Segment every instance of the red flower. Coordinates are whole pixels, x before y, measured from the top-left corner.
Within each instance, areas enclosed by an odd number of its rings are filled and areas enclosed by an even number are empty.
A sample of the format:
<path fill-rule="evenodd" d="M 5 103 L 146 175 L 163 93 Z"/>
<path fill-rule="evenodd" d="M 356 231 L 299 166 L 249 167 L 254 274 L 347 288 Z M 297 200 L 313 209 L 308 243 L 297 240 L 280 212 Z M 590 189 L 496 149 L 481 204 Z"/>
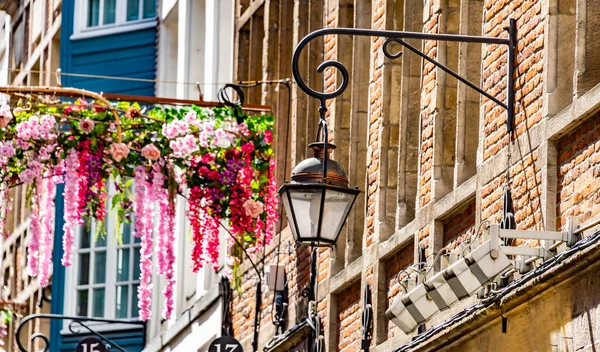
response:
<path fill-rule="evenodd" d="M 242 146 L 242 150 L 245 154 L 249 154 L 253 152 L 254 150 L 254 146 L 252 142 L 248 142 Z"/>
<path fill-rule="evenodd" d="M 264 132 L 264 139 L 265 143 L 270 143 L 274 140 L 273 139 L 272 131 L 268 130 Z"/>

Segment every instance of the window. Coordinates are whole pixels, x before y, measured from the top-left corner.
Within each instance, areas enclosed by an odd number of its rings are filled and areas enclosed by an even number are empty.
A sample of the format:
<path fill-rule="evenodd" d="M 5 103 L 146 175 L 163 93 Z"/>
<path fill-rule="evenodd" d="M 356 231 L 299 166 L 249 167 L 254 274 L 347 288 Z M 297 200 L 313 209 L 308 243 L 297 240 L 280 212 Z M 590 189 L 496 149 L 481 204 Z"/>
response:
<path fill-rule="evenodd" d="M 110 234 L 114 226 L 114 218 L 110 218 L 106 221 L 108 237 L 96 236 L 97 230 L 96 223 L 87 221 L 84 225 L 79 228 L 75 254 L 74 267 L 70 268 L 72 281 L 75 287 L 74 315 L 101 318 L 134 319 L 138 317 L 137 298 L 137 289 L 139 282 L 140 243 L 140 239 L 132 235 L 132 224 L 122 224 L 122 244 L 118 244 Z M 70 287 L 66 286 L 67 293 Z"/>
<path fill-rule="evenodd" d="M 77 242 L 77 257 L 76 261 L 77 265 L 76 290 L 76 315 L 83 316 L 104 317 L 105 313 L 106 279 L 107 247 L 105 238 L 100 237 L 95 242 L 92 234 L 95 230 L 89 221 L 86 221 L 84 225 L 79 229 L 79 239 Z"/>
<path fill-rule="evenodd" d="M 132 236 L 132 224 L 124 224 L 122 233 L 123 243 L 117 247 L 116 278 L 116 303 L 115 314 L 116 318 L 138 318 L 137 297 L 137 289 L 139 285 L 140 269 L 139 265 L 140 261 L 140 246 L 141 238 Z"/>
<path fill-rule="evenodd" d="M 156 25 L 156 0 L 85 0 L 76 2 L 74 16 L 74 33 L 71 39 L 77 39 L 103 35 L 107 35 L 129 31 L 150 28 Z"/>

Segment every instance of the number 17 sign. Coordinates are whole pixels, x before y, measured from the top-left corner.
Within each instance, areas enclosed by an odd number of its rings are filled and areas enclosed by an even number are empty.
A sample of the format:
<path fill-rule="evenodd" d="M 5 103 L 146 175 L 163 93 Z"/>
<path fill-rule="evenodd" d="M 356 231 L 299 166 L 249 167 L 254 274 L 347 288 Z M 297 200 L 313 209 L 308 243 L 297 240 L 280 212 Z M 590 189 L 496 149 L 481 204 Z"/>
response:
<path fill-rule="evenodd" d="M 243 349 L 241 345 L 237 340 L 232 337 L 227 336 L 223 336 L 214 340 L 209 347 L 208 352 L 243 352 Z"/>

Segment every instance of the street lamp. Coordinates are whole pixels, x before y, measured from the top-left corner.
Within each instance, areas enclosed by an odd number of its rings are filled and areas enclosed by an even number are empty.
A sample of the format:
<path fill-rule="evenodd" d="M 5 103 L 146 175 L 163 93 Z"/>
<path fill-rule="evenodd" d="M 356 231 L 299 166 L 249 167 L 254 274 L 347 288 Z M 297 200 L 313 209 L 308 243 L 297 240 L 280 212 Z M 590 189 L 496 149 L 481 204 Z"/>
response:
<path fill-rule="evenodd" d="M 333 160 L 329 159 L 329 154 L 325 152 L 326 142 L 316 142 L 308 145 L 314 151 L 314 156 L 299 163 L 292 171 L 291 182 L 286 183 L 280 188 L 279 192 L 294 239 L 299 244 L 309 244 L 315 247 L 322 246 L 334 246 L 340 234 L 341 230 L 360 191 L 356 188 L 348 188 L 349 183 L 347 175 L 343 167 Z M 336 148 L 333 144 L 327 144 L 328 151 Z"/>
<path fill-rule="evenodd" d="M 514 74 L 517 33 L 516 20 L 509 19 L 508 38 L 501 38 L 476 36 L 346 28 L 327 28 L 315 31 L 304 37 L 295 49 L 292 60 L 292 72 L 297 86 L 308 95 L 320 100 L 319 111 L 320 115 L 317 142 L 310 145 L 314 152 L 314 156 L 299 163 L 292 171 L 291 181 L 280 188 L 279 193 L 296 243 L 313 245 L 313 247 L 334 246 L 351 209 L 359 193 L 358 189 L 349 188 L 347 175 L 342 166 L 329 158 L 329 151 L 336 147 L 329 143 L 327 124 L 325 117 L 327 100 L 335 98 L 343 93 L 348 85 L 348 71 L 342 63 L 334 60 L 325 61 L 317 67 L 317 71 L 322 74 L 326 68 L 335 68 L 341 75 L 341 84 L 333 90 L 319 92 L 309 87 L 302 78 L 299 68 L 299 61 L 303 50 L 311 40 L 329 35 L 345 35 L 386 38 L 382 47 L 383 54 L 390 59 L 398 59 L 403 52 L 390 53 L 389 46 L 394 43 L 400 45 L 431 63 L 507 111 L 506 128 L 508 133 L 512 133 L 514 128 Z M 506 103 L 501 101 L 446 66 L 425 54 L 419 49 L 407 43 L 406 39 L 430 40 L 498 45 L 507 47 L 507 68 Z M 305 291 L 309 304 L 307 323 L 312 327 L 308 352 L 324 350 L 320 323 L 316 308 L 315 286 L 317 273 L 316 269 L 317 251 L 313 248 L 310 271 L 310 282 Z M 320 142 L 318 136 L 323 136 Z"/>

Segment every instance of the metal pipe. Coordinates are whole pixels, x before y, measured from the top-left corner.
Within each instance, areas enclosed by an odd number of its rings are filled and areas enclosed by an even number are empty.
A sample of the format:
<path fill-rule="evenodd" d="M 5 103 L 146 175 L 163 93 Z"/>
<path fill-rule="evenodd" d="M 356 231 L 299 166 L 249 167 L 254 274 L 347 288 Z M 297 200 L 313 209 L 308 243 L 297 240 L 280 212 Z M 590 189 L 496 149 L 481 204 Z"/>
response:
<path fill-rule="evenodd" d="M 600 224 L 600 219 L 597 220 L 585 226 L 578 229 L 574 232 L 575 234 L 582 233 Z"/>
<path fill-rule="evenodd" d="M 308 351 L 312 352 L 317 338 L 317 329 L 318 327 L 314 325 L 316 313 L 316 294 L 315 290 L 317 275 L 317 248 L 313 248 L 311 255 L 310 264 L 310 269 L 309 286 L 307 289 L 307 297 L 309 302 L 308 307 L 308 313 L 307 320 L 311 326 L 311 330 L 310 337 L 307 342 L 308 344 Z"/>
<path fill-rule="evenodd" d="M 558 241 L 552 244 L 548 249 L 548 251 L 552 251 L 556 249 L 565 242 L 561 240 L 562 241 Z"/>
<path fill-rule="evenodd" d="M 514 102 L 515 97 L 514 90 L 514 77 L 515 59 L 515 55 L 517 39 L 517 34 L 516 19 L 511 18 L 509 21 L 509 29 L 508 27 L 509 34 L 508 51 L 507 94 L 507 131 L 510 135 L 514 128 L 513 123 L 515 115 Z"/>

